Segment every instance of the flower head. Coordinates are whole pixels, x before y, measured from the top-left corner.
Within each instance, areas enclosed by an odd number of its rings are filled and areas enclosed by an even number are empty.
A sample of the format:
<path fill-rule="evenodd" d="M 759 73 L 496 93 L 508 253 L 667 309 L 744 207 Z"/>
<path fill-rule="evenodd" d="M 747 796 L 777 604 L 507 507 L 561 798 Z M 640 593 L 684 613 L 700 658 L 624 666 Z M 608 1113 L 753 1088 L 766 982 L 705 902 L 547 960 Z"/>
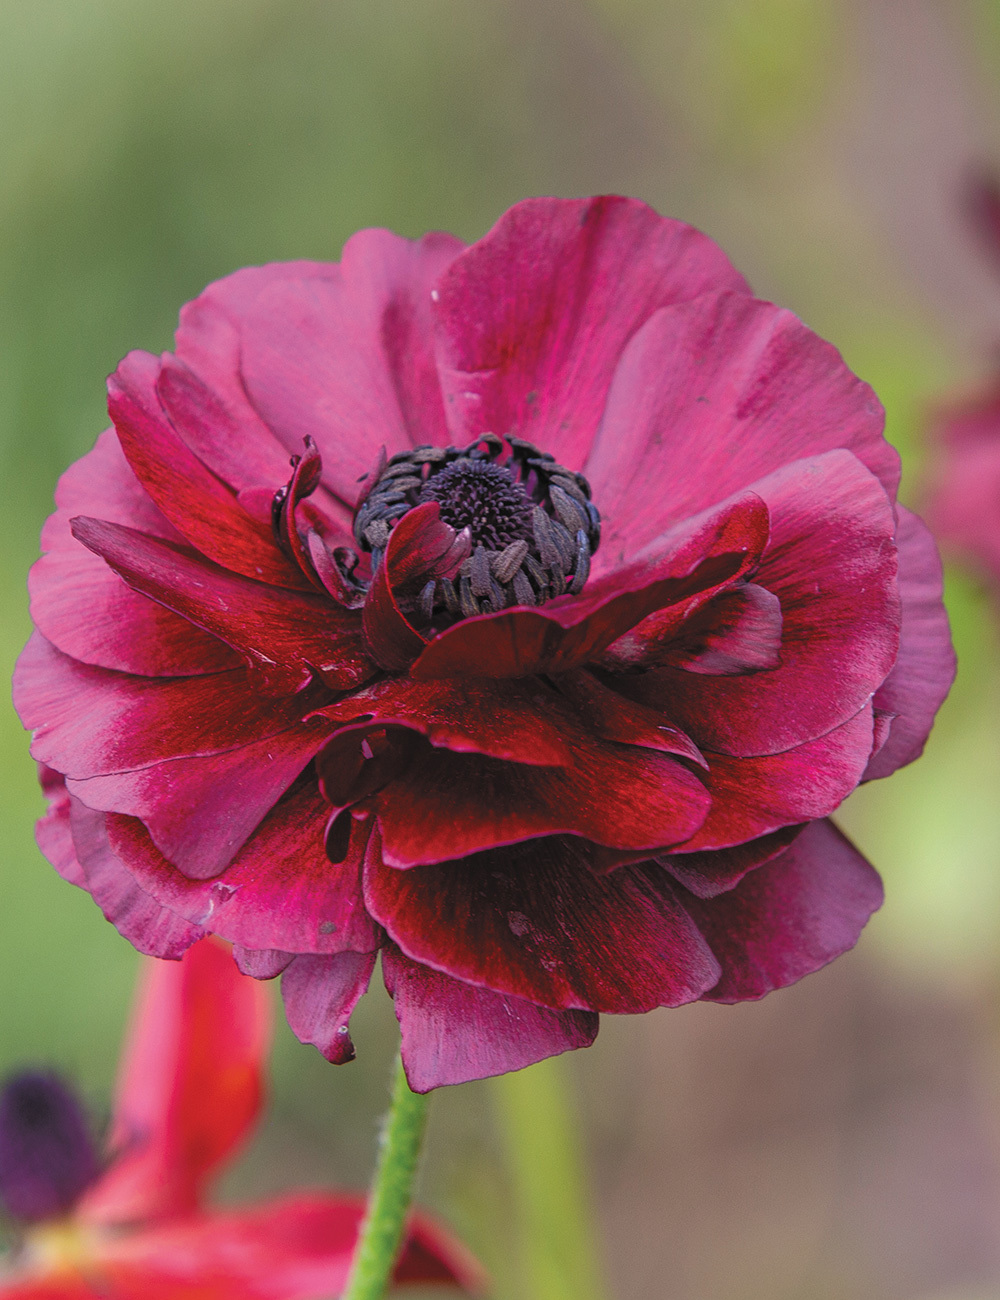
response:
<path fill-rule="evenodd" d="M 338 265 L 297 263 L 246 269 L 212 285 L 183 311 L 174 355 L 129 354 L 109 381 L 112 429 L 62 478 L 31 585 L 36 632 L 18 666 L 16 695 L 52 804 L 38 831 L 43 850 L 141 950 L 174 957 L 208 929 L 234 942 L 242 969 L 261 978 L 279 975 L 292 1029 L 337 1062 L 352 1056 L 347 1022 L 380 954 L 416 1090 L 509 1070 L 593 1040 L 601 1013 L 756 997 L 805 975 L 852 945 L 882 895 L 876 874 L 825 818 L 862 779 L 885 775 L 918 755 L 954 672 L 934 546 L 918 519 L 894 503 L 899 469 L 874 394 L 794 315 L 756 298 L 712 241 L 630 199 L 527 200 L 467 249 L 445 234 L 410 242 L 378 229 L 354 236 Z"/>
<path fill-rule="evenodd" d="M 122 1061 L 107 1167 L 101 1168 L 82 1108 L 70 1089 L 51 1074 L 29 1071 L 10 1079 L 0 1094 L 0 1203 L 24 1233 L 21 1249 L 0 1273 L 1 1300 L 85 1300 L 112 1295 L 124 1300 L 313 1300 L 336 1294 L 345 1281 L 365 1204 L 364 1197 L 332 1192 L 297 1192 L 274 1201 L 222 1210 L 205 1208 L 203 1195 L 212 1176 L 233 1156 L 255 1124 L 263 1094 L 263 1065 L 270 1038 L 269 1004 L 260 986 L 240 975 L 222 944 L 210 939 L 191 948 L 180 963 L 149 963 Z M 429 1281 L 478 1289 L 480 1272 L 461 1247 L 421 1214 L 416 1214 L 396 1274 L 397 1283 Z"/>

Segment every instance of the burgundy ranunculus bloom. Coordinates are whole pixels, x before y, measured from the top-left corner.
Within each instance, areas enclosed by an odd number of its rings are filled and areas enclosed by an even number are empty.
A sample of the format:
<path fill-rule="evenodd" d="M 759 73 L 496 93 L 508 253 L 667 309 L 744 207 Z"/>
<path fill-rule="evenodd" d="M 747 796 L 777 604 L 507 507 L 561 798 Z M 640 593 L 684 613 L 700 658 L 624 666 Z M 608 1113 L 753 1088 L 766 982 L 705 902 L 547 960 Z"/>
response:
<path fill-rule="evenodd" d="M 380 952 L 412 1087 L 421 1090 L 513 1069 L 594 1040 L 600 1013 L 753 998 L 800 978 L 851 946 L 882 895 L 875 872 L 826 818 L 862 779 L 885 775 L 918 755 L 954 672 L 935 548 L 921 522 L 894 503 L 899 468 L 874 393 L 790 313 L 757 299 L 711 240 L 633 200 L 524 201 L 470 248 L 441 233 L 411 242 L 377 229 L 353 237 L 339 265 L 303 262 L 246 269 L 212 285 L 182 313 L 175 355 L 129 354 L 109 381 L 112 429 L 62 478 L 31 582 L 36 632 L 19 663 L 15 693 L 52 805 L 38 832 L 44 852 L 140 950 L 174 958 L 208 929 L 233 942 L 242 969 L 264 979 L 279 974 L 291 1027 L 335 1062 L 352 1056 L 347 1021 Z"/>

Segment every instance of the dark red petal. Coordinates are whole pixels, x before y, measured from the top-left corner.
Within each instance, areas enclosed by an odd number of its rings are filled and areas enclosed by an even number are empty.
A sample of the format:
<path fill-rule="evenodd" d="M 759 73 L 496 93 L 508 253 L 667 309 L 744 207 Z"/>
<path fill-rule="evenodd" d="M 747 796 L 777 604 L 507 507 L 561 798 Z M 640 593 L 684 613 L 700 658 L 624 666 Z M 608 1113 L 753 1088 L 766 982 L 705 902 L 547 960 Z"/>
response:
<path fill-rule="evenodd" d="M 333 722 L 368 718 L 371 728 L 394 724 L 420 732 L 435 746 L 457 752 L 475 752 L 524 764 L 543 765 L 566 765 L 572 762 L 574 749 L 591 741 L 586 725 L 601 734 L 599 711 L 587 698 L 581 715 L 563 696 L 576 700 L 560 679 L 558 692 L 541 679 L 495 681 L 468 679 L 455 681 L 399 678 L 382 680 L 318 711 Z M 652 747 L 675 753 L 687 753 L 687 749 L 673 748 L 673 729 L 666 727 Z M 635 744 L 651 742 L 635 740 L 633 729 L 628 736 L 615 734 L 607 737 Z M 623 709 L 642 713 L 640 707 L 622 699 Z"/>
<path fill-rule="evenodd" d="M 677 637 L 664 650 L 660 661 L 663 665 L 682 668 L 689 672 L 713 675 L 738 675 L 779 667 L 783 624 L 780 602 L 773 593 L 756 583 L 745 583 L 721 593 L 709 601 L 683 624 Z"/>
<path fill-rule="evenodd" d="M 824 734 L 857 713 L 888 675 L 897 654 L 900 614 L 893 511 L 879 483 L 850 453 L 835 451 L 813 460 L 797 462 L 754 485 L 771 510 L 771 538 L 755 580 L 779 597 L 783 619 L 781 663 L 777 668 L 742 676 L 707 676 L 676 669 L 660 669 L 616 681 L 620 691 L 668 715 L 670 722 L 683 728 L 701 749 L 743 756 L 777 753 Z"/>
<path fill-rule="evenodd" d="M 631 564 L 588 588 L 582 597 L 561 597 L 539 610 L 520 608 L 463 620 L 432 640 L 410 670 L 415 678 L 433 678 L 459 676 L 503 678 L 569 671 L 597 658 L 611 644 L 653 612 L 675 605 L 677 621 L 681 623 L 689 601 L 695 601 L 708 589 L 731 585 L 755 568 L 768 540 L 768 513 L 760 497 L 748 492 L 703 516 L 686 522 Z"/>
<path fill-rule="evenodd" d="M 345 504 L 354 506 L 362 477 L 373 470 L 381 445 L 391 453 L 422 443 L 447 442 L 441 393 L 433 353 L 430 319 L 432 283 L 463 246 L 451 236 L 434 233 L 412 242 L 382 230 L 365 230 L 348 240 L 340 266 L 322 278 L 275 278 L 239 310 L 242 345 L 242 371 L 247 393 L 256 409 L 290 451 L 300 450 L 304 436 L 313 436 L 324 460 L 324 480 Z"/>
<path fill-rule="evenodd" d="M 706 821 L 683 847 L 686 852 L 727 848 L 786 826 L 829 815 L 855 789 L 869 760 L 873 742 L 872 706 L 869 702 L 855 717 L 823 736 L 779 754 L 746 758 L 707 753 L 708 771 L 701 776 L 713 800 Z"/>
<path fill-rule="evenodd" d="M 656 313 L 627 347 L 616 372 L 601 426 L 584 469 L 603 518 L 602 546 L 593 560 L 595 577 L 620 564 L 676 523 L 749 486 L 791 462 L 839 448 L 849 449 L 879 479 L 893 499 L 899 478 L 899 457 L 882 436 L 884 415 L 875 394 L 846 368 L 837 350 L 807 329 L 792 313 L 742 295 L 710 294 Z"/>
<path fill-rule="evenodd" d="M 351 689 L 375 672 L 362 648 L 360 619 L 320 595 L 277 588 L 228 572 L 194 554 L 135 531 L 81 517 L 73 521 L 74 534 L 109 563 L 130 585 L 219 637 L 239 652 L 254 671 L 257 686 L 275 694 L 293 693 L 303 688 L 317 672 L 325 683 L 335 689 Z"/>
<path fill-rule="evenodd" d="M 355 1006 L 368 986 L 378 952 L 343 951 L 332 955 L 297 955 L 281 976 L 281 992 L 289 1025 L 300 1041 L 314 1045 L 329 1062 L 340 1064 L 352 1060 L 355 1054 L 349 1031 L 349 1020 Z"/>
<path fill-rule="evenodd" d="M 366 859 L 365 884 L 368 908 L 408 957 L 419 963 L 500 994 L 515 996 L 550 1008 L 632 1013 L 694 1000 L 718 981 L 718 965 L 673 895 L 666 871 L 651 862 L 599 874 L 588 868 L 586 843 L 564 839 L 539 840 L 455 861 L 403 871 L 382 864 L 377 834 L 372 834 Z"/>
<path fill-rule="evenodd" d="M 666 854 L 657 859 L 684 887 L 699 898 L 712 898 L 734 887 L 748 872 L 771 860 L 788 847 L 802 830 L 802 825 L 786 827 L 754 840 L 717 851 Z"/>
<path fill-rule="evenodd" d="M 899 551 L 899 588 L 902 601 L 902 615 L 899 653 L 895 665 L 874 696 L 875 710 L 892 715 L 887 738 L 865 771 L 865 780 L 883 777 L 917 758 L 922 752 L 935 715 L 946 696 L 955 675 L 955 655 L 951 644 L 947 615 L 942 600 L 942 579 L 941 564 L 934 538 L 916 515 L 898 506 L 897 544 Z"/>
<path fill-rule="evenodd" d="M 108 1295 L 121 1300 L 307 1300 L 340 1295 L 346 1281 L 365 1208 L 364 1196 L 320 1191 L 299 1193 L 230 1210 L 214 1210 L 122 1236 L 103 1245 L 95 1277 L 98 1288 L 83 1292 L 84 1296 Z M 458 1242 L 419 1210 L 409 1221 L 406 1241 L 394 1272 L 395 1284 L 428 1283 L 479 1293 L 485 1288 L 485 1276 L 476 1262 Z"/>
<path fill-rule="evenodd" d="M 120 1066 L 111 1136 L 114 1159 L 101 1180 L 86 1197 L 80 1212 L 87 1221 L 122 1222 L 160 1219 L 193 1211 L 200 1203 L 209 1178 L 234 1154 L 254 1128 L 263 1099 L 264 1071 L 271 1035 L 271 1004 L 263 988 L 237 971 L 229 949 L 212 938 L 190 948 L 180 963 L 149 962 L 145 968 Z"/>
<path fill-rule="evenodd" d="M 309 704 L 300 698 L 274 699 L 252 693 L 245 668 L 193 678 L 160 679 L 113 672 L 80 663 L 60 653 L 36 632 L 29 640 L 15 672 L 15 700 L 23 725 L 34 732 L 32 752 L 39 760 L 76 779 L 146 767 L 168 759 L 220 753 L 275 734 L 300 721 Z"/>
<path fill-rule="evenodd" d="M 441 1086 L 456 1084 L 517 1070 L 551 1056 L 591 1044 L 598 1034 L 598 1014 L 579 1010 L 557 1011 L 469 984 L 408 960 L 393 944 L 382 951 L 382 969 L 387 988 L 392 997 L 402 1036 L 402 1057 L 410 1087 L 421 1094 Z"/>
<path fill-rule="evenodd" d="M 325 853 L 324 830 L 330 810 L 313 785 L 305 784 L 281 800 L 236 855 L 221 880 L 192 881 L 171 865 L 156 849 L 143 827 L 131 818 L 112 819 L 111 836 L 116 851 L 143 890 L 179 916 L 207 927 L 226 940 L 250 949 L 275 949 L 284 953 L 286 966 L 292 952 L 333 953 L 344 949 L 371 950 L 378 946 L 378 932 L 364 909 L 360 873 L 369 824 L 355 821 L 349 851 L 342 862 L 332 864 Z"/>
<path fill-rule="evenodd" d="M 70 799 L 70 821 L 75 849 L 85 877 L 85 886 L 105 916 L 122 936 L 141 952 L 156 957 L 177 960 L 196 941 L 206 935 L 205 929 L 190 923 L 164 907 L 138 886 L 134 878 L 110 848 L 106 827 L 107 814 L 89 809 L 77 799 Z"/>
<path fill-rule="evenodd" d="M 69 520 L 85 513 L 174 541 L 181 539 L 142 489 L 124 458 L 114 430 L 105 430 L 92 450 L 66 470 L 56 488 L 57 509 L 42 528 L 42 558 L 33 566 L 29 578 L 32 617 L 37 627 L 62 651 L 85 662 L 112 669 L 154 675 L 184 675 L 216 671 L 238 665 L 239 659 L 228 646 L 127 586 L 107 565 L 72 536 Z"/>
<path fill-rule="evenodd" d="M 747 874 L 734 889 L 706 901 L 686 893 L 683 903 L 723 967 L 722 978 L 703 998 L 728 1003 L 757 998 L 799 980 L 853 946 L 870 916 L 882 903 L 882 887 L 877 873 L 829 821 L 819 821 L 807 827 L 784 853 Z"/>
<path fill-rule="evenodd" d="M 395 868 L 437 862 L 537 837 L 569 833 L 612 848 L 644 850 L 686 842 L 703 822 L 711 802 L 701 782 L 673 757 L 655 751 L 593 740 L 576 752 L 572 766 L 544 767 L 506 762 L 477 754 L 458 755 L 431 747 L 414 759 L 403 774 L 370 798 L 381 828 L 383 857 Z"/>
<path fill-rule="evenodd" d="M 118 845 L 118 814 L 125 814 L 125 823 L 139 817 L 155 845 L 182 874 L 196 880 L 212 879 L 223 872 L 262 820 L 301 773 L 329 734 L 321 719 L 313 719 L 273 736 L 222 754 L 200 758 L 178 759 L 136 771 L 67 782 L 71 793 L 89 806 L 112 814 L 109 824 L 116 853 L 124 850 Z"/>
<path fill-rule="evenodd" d="M 485 237 L 456 258 L 438 283 L 441 369 L 451 436 L 460 444 L 485 431 L 516 431 L 574 469 L 581 466 L 599 422 L 614 368 L 628 339 L 657 308 L 715 290 L 746 290 L 746 284 L 717 246 L 690 226 L 662 217 L 638 200 L 607 196 L 588 199 L 531 198 L 511 208 Z"/>
<path fill-rule="evenodd" d="M 688 758 L 702 767 L 707 767 L 706 761 L 692 741 L 680 730 L 664 722 L 661 715 L 620 695 L 585 669 L 559 676 L 558 690 L 574 703 L 592 731 L 606 740 L 658 750 Z M 504 682 L 504 691 L 510 691 L 517 683 Z"/>
<path fill-rule="evenodd" d="M 431 578 L 451 578 L 471 550 L 471 538 L 468 529 L 458 533 L 440 519 L 440 508 L 437 502 L 427 502 L 408 512 L 393 528 L 382 560 L 375 573 L 363 607 L 363 624 L 366 647 L 380 666 L 390 671 L 398 671 L 407 667 L 427 645 L 426 639 L 415 630 L 400 608 L 397 597 L 414 593 Z"/>
<path fill-rule="evenodd" d="M 109 410 L 128 463 L 151 498 L 183 537 L 211 560 L 246 577 L 297 589 L 308 585 L 299 570 L 279 549 L 271 529 L 242 509 L 233 490 L 208 470 L 172 427 L 156 391 L 162 362 L 148 353 L 132 351 L 108 380 Z M 275 490 L 287 476 L 287 468 L 282 478 L 273 483 Z"/>

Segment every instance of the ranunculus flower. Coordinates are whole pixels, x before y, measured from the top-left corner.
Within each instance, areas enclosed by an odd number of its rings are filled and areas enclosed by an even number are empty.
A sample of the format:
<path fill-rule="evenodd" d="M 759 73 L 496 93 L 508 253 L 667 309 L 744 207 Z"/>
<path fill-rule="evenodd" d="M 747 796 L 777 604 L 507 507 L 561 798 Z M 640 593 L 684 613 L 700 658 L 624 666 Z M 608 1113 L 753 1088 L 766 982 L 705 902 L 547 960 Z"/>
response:
<path fill-rule="evenodd" d="M 29 1071 L 10 1080 L 0 1094 L 0 1208 L 24 1228 L 20 1252 L 0 1266 L 0 1300 L 321 1300 L 339 1293 L 346 1279 L 365 1206 L 365 1197 L 326 1191 L 297 1192 L 266 1202 L 212 1210 L 203 1204 L 208 1183 L 241 1146 L 256 1122 L 263 1093 L 263 1070 L 270 1037 L 270 1008 L 259 985 L 239 975 L 223 945 L 211 939 L 192 948 L 180 964 L 153 963 L 147 968 L 122 1061 L 111 1139 L 111 1160 L 103 1171 L 76 1095 L 52 1075 Z M 397 1283 L 430 1282 L 479 1291 L 483 1276 L 463 1248 L 421 1213 L 415 1214 L 395 1275 Z"/>
<path fill-rule="evenodd" d="M 60 872 L 89 891 L 119 930 L 144 951 L 174 957 L 208 929 L 234 942 L 242 969 L 262 978 L 279 974 L 291 1027 L 336 1062 L 352 1055 L 347 1021 L 380 952 L 411 1084 L 417 1091 L 512 1069 L 594 1040 L 600 1013 L 759 997 L 812 971 L 851 946 L 882 895 L 877 875 L 826 818 L 863 778 L 885 775 L 918 755 L 954 671 L 934 545 L 917 518 L 894 504 L 899 469 L 875 395 L 794 315 L 757 299 L 711 240 L 633 200 L 527 200 L 470 248 L 441 233 L 411 242 L 379 229 L 355 235 L 338 265 L 304 262 L 239 270 L 183 309 L 174 355 L 129 354 L 109 381 L 112 429 L 62 478 L 31 584 L 36 632 L 17 668 L 17 702 L 52 799 L 39 841 Z"/>

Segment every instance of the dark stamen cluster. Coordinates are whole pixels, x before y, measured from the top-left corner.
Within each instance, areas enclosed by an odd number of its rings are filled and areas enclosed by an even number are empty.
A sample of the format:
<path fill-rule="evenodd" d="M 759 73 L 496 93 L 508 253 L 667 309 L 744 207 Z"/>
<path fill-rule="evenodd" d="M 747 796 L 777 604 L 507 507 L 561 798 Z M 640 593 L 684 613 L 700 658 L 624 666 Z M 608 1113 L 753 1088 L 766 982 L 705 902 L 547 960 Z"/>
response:
<path fill-rule="evenodd" d="M 558 464 L 554 458 L 521 438 L 484 434 L 467 448 L 422 446 L 393 456 L 380 472 L 357 512 L 353 529 L 361 549 L 371 552 L 373 569 L 378 566 L 392 528 L 409 510 L 430 500 L 439 503 L 441 519 L 457 530 L 469 529 L 473 549 L 453 578 L 428 581 L 412 608 L 421 627 L 442 627 L 460 619 L 517 605 L 538 605 L 557 596 L 580 593 L 589 574 L 590 560 L 600 540 L 600 518 L 585 477 Z"/>

